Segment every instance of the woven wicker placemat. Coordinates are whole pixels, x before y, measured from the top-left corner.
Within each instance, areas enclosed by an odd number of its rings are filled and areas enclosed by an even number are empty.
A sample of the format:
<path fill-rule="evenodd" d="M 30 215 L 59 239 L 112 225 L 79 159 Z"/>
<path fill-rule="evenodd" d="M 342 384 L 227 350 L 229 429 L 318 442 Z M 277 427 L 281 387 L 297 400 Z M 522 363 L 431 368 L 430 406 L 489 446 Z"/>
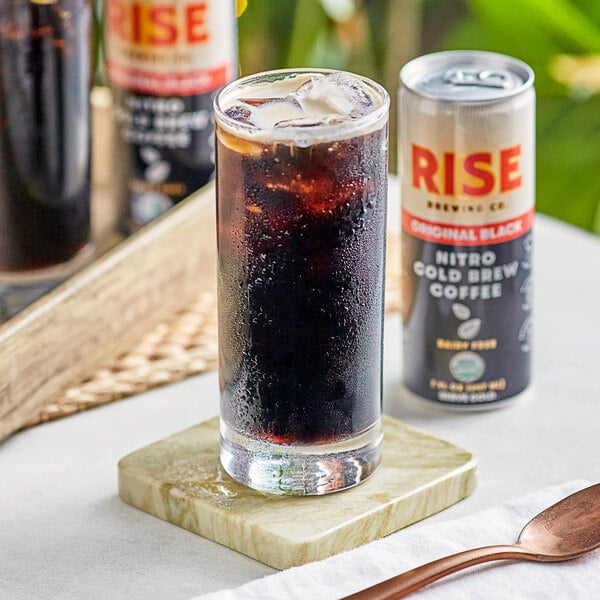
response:
<path fill-rule="evenodd" d="M 143 336 L 135 346 L 112 362 L 96 372 L 92 377 L 67 390 L 64 395 L 44 407 L 38 416 L 26 425 L 31 426 L 130 396 L 198 374 L 208 371 L 217 366 L 217 343 L 216 298 L 214 292 L 204 292 L 193 303 Z M 386 312 L 398 311 L 400 307 L 400 243 L 398 234 L 390 234 L 387 243 L 386 282 Z"/>

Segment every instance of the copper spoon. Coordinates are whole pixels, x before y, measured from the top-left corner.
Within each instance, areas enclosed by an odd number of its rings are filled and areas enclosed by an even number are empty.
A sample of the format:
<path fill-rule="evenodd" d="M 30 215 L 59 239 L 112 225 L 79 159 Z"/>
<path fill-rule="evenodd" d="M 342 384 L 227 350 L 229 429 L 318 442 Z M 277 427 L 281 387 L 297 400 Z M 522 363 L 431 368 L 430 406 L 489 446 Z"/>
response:
<path fill-rule="evenodd" d="M 341 600 L 397 600 L 445 576 L 470 566 L 485 562 L 504 559 L 552 562 L 571 560 L 600 547 L 600 484 L 596 484 L 573 494 L 546 509 L 531 520 L 522 530 L 516 544 L 491 546 L 469 550 L 439 559 L 396 576 L 344 598 Z"/>

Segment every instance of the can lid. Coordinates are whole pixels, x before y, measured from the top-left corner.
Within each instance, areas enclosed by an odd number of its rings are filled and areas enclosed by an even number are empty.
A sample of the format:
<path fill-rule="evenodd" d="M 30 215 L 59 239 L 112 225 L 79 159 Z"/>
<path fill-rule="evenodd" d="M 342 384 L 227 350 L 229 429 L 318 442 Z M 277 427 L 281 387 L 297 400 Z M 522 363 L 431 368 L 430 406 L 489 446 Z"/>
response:
<path fill-rule="evenodd" d="M 461 102 L 488 102 L 515 96 L 533 85 L 534 77 L 533 70 L 525 63 L 512 57 L 495 53 L 479 51 L 448 51 L 421 56 L 407 63 L 400 71 L 400 81 L 405 87 L 422 96 L 434 99 Z"/>

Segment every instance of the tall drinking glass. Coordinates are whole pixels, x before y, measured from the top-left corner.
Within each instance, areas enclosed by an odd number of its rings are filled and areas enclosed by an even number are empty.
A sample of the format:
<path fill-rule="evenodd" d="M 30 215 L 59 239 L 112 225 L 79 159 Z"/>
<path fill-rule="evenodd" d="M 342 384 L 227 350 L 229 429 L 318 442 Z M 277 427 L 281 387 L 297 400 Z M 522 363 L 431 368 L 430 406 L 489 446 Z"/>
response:
<path fill-rule="evenodd" d="M 90 228 L 91 111 L 90 106 L 92 9 L 90 0 L 1 0 L 0 5 L 0 319 L 11 316 L 57 285 L 85 263 L 91 254 Z"/>
<path fill-rule="evenodd" d="M 225 87 L 216 98 L 219 355 L 221 402 L 221 463 L 231 476 L 252 488 L 278 494 L 322 494 L 356 485 L 372 473 L 380 461 L 382 435 L 381 418 L 381 381 L 389 94 L 376 83 L 349 73 L 309 69 L 276 71 L 245 77 Z"/>

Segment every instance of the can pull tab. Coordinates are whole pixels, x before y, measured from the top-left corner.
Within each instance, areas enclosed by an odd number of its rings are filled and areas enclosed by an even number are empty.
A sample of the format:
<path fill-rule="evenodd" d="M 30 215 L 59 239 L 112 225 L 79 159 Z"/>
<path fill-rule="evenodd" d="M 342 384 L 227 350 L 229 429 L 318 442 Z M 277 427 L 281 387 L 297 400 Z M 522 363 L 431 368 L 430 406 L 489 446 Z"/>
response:
<path fill-rule="evenodd" d="M 511 87 L 510 73 L 503 70 L 482 70 L 463 68 L 460 67 L 449 70 L 444 73 L 443 79 L 445 83 L 462 86 L 471 86 L 500 88 L 505 89 Z"/>

